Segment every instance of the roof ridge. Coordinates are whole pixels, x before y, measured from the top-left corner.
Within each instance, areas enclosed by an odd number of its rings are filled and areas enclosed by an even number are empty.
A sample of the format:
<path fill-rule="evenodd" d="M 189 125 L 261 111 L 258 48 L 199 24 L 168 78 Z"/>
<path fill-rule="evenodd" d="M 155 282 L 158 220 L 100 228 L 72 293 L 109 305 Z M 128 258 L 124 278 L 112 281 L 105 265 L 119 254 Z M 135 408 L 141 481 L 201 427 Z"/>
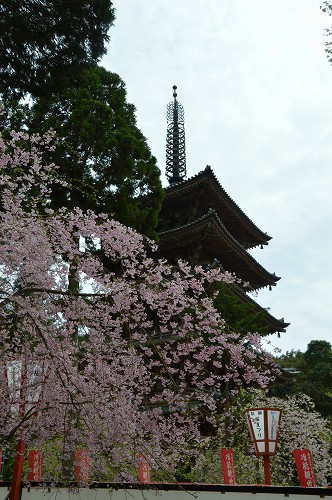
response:
<path fill-rule="evenodd" d="M 274 278 L 275 281 L 279 281 L 281 278 L 275 275 L 275 273 L 271 273 L 260 264 L 254 257 L 250 255 L 244 247 L 237 241 L 227 229 L 222 222 L 218 215 L 214 209 L 210 208 L 207 213 L 189 223 L 173 228 L 169 230 L 159 232 L 159 236 L 166 236 L 170 234 L 184 229 L 189 228 L 202 222 L 207 219 L 212 218 L 218 222 L 219 227 L 221 227 L 223 231 L 226 235 L 241 251 L 250 261 L 257 265 L 257 268 L 270 276 Z"/>
<path fill-rule="evenodd" d="M 266 236 L 267 240 L 271 240 L 273 238 L 267 234 L 267 232 L 262 231 L 252 220 L 240 207 L 234 200 L 227 192 L 218 179 L 215 174 L 211 166 L 207 164 L 203 171 L 202 170 L 187 179 L 177 183 L 173 183 L 171 186 L 167 186 L 164 190 L 166 192 L 177 187 L 180 187 L 190 183 L 192 181 L 199 179 L 199 177 L 203 177 L 205 173 L 209 173 L 225 197 L 226 201 L 229 201 L 232 205 L 236 207 L 237 210 L 244 220 L 248 221 L 259 233 Z"/>

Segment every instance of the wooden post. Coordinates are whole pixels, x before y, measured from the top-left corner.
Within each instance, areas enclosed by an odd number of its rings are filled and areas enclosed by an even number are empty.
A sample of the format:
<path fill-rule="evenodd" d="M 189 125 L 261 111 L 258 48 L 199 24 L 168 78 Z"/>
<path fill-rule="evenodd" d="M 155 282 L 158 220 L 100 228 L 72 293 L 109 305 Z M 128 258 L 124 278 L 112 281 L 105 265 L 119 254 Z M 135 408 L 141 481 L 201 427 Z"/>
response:
<path fill-rule="evenodd" d="M 20 496 L 21 488 L 21 483 L 23 467 L 25 450 L 26 448 L 26 444 L 24 440 L 18 439 L 16 447 L 16 452 L 13 471 L 11 484 L 10 489 L 9 500 L 19 500 Z"/>
<path fill-rule="evenodd" d="M 263 456 L 264 466 L 264 472 L 265 484 L 267 485 L 271 485 L 271 481 L 270 464 L 270 459 L 269 455 L 265 455 Z"/>

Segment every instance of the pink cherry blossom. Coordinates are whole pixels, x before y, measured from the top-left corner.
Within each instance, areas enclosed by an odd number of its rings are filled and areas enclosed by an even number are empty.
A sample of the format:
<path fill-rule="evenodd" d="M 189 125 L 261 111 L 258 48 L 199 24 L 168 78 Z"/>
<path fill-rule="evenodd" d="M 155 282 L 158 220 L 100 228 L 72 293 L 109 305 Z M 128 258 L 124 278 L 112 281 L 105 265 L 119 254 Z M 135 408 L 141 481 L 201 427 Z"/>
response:
<path fill-rule="evenodd" d="M 175 267 L 162 260 L 152 259 L 155 244 L 133 230 L 106 216 L 77 208 L 71 211 L 64 208 L 55 212 L 49 209 L 48 200 L 54 184 L 62 184 L 57 167 L 46 163 L 43 158 L 44 152 L 53 147 L 54 131 L 42 136 L 13 131 L 9 140 L 0 139 L 0 329 L 1 361 L 0 439 L 2 448 L 15 436 L 23 438 L 29 446 L 41 446 L 55 457 L 47 473 L 53 480 L 70 479 L 66 465 L 77 446 L 89 448 L 92 459 L 91 477 L 96 480 L 115 479 L 136 469 L 138 452 L 143 452 L 157 472 L 171 474 L 188 456 L 197 461 L 206 438 L 202 432 L 206 423 L 217 426 L 217 418 L 225 404 L 225 386 L 233 396 L 244 386 L 266 387 L 275 369 L 270 359 L 264 355 L 258 338 L 254 335 L 243 338 L 226 330 L 224 321 L 214 306 L 214 285 L 220 282 L 233 283 L 236 278 L 215 268 L 208 270 L 181 262 Z M 14 361 L 21 364 L 22 374 L 34 369 L 41 374 L 32 381 L 26 376 L 18 377 L 13 390 L 13 379 L 8 378 L 8 366 Z M 96 243 L 94 249 L 80 244 L 84 238 Z M 39 394 L 36 401 L 29 400 L 28 394 L 35 394 Z"/>

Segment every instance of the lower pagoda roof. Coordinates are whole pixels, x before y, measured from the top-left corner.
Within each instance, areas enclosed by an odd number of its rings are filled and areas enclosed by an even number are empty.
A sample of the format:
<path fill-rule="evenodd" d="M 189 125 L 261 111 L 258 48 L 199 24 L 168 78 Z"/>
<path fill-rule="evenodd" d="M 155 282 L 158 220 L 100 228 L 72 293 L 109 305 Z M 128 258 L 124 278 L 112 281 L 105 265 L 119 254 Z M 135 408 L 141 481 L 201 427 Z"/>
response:
<path fill-rule="evenodd" d="M 245 303 L 250 304 L 253 308 L 255 312 L 260 313 L 263 311 L 263 321 L 266 328 L 266 335 L 277 333 L 285 333 L 287 327 L 291 324 L 284 321 L 284 318 L 278 319 L 271 315 L 267 309 L 263 308 L 249 296 L 244 293 L 239 287 L 235 287 L 232 289 L 239 299 Z"/>
<path fill-rule="evenodd" d="M 275 286 L 280 277 L 270 273 L 253 258 L 246 250 L 232 235 L 223 224 L 215 211 L 210 209 L 206 214 L 201 217 L 186 224 L 164 231 L 159 231 L 159 247 L 158 254 L 172 261 L 180 259 L 185 259 L 193 263 L 210 263 L 217 260 L 226 271 L 233 273 L 244 282 L 245 282 L 248 290 L 256 290 L 268 286 Z"/>

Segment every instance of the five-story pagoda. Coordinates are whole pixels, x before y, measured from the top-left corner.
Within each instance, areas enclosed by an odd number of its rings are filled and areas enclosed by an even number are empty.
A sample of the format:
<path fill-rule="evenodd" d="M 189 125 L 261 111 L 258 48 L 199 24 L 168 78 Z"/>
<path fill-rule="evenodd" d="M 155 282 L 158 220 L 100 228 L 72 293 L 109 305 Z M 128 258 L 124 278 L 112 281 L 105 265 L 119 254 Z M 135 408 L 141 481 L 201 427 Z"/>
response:
<path fill-rule="evenodd" d="M 184 118 L 184 109 L 177 99 L 177 87 L 173 85 L 173 99 L 167 107 L 166 175 L 170 184 L 165 190 L 165 196 L 159 218 L 159 255 L 173 262 L 179 259 L 185 259 L 193 264 L 212 265 L 219 265 L 226 271 L 233 273 L 242 280 L 242 285 L 235 287 L 230 291 L 234 303 L 242 304 L 254 314 L 259 315 L 260 333 L 265 334 L 284 332 L 288 324 L 282 319 L 277 319 L 259 305 L 248 295 L 248 291 L 256 291 L 265 287 L 273 288 L 280 278 L 266 270 L 248 253 L 250 249 L 267 245 L 271 237 L 259 229 L 224 190 L 210 166 L 189 179 L 186 178 L 186 164 Z"/>

